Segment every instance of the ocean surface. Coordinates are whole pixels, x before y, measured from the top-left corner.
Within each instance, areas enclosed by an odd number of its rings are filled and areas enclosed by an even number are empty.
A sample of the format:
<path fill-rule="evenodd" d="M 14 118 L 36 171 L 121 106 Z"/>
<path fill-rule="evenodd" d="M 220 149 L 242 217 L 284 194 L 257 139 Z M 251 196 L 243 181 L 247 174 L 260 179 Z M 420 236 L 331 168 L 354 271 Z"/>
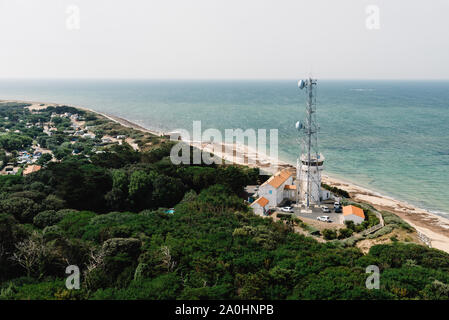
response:
<path fill-rule="evenodd" d="M 359 80 L 343 81 L 319 80 L 317 94 L 317 118 L 320 127 L 319 148 L 325 157 L 325 171 L 331 175 L 445 216 L 449 218 L 449 81 L 373 81 Z M 279 155 L 281 160 L 294 163 L 299 151 L 295 122 L 304 118 L 305 92 L 299 90 L 295 81 L 190 81 L 122 80 L 0 80 L 0 99 L 11 99 L 52 102 L 83 106 L 98 111 L 119 116 L 151 129 L 165 132 L 179 128 L 192 129 L 193 120 L 202 120 L 202 130 L 209 128 L 226 129 L 279 129 Z"/>

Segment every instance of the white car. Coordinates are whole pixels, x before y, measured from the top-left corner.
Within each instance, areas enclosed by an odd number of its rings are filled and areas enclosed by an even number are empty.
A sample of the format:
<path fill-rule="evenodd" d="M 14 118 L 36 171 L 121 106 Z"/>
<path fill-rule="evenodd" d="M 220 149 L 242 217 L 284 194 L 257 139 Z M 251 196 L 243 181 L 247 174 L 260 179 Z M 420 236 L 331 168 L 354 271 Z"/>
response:
<path fill-rule="evenodd" d="M 293 213 L 293 211 L 292 207 L 282 207 L 281 210 L 282 212 Z"/>
<path fill-rule="evenodd" d="M 324 206 L 321 206 L 322 211 L 325 213 L 329 213 L 330 211 L 330 209 L 328 207 L 323 205 Z"/>
<path fill-rule="evenodd" d="M 340 208 L 341 206 L 342 205 L 338 202 L 335 202 L 334 205 L 334 210 L 336 208 Z"/>
<path fill-rule="evenodd" d="M 321 217 L 317 217 L 317 220 L 324 222 L 330 222 L 328 223 L 332 222 L 332 221 L 329 216 L 319 216 Z"/>

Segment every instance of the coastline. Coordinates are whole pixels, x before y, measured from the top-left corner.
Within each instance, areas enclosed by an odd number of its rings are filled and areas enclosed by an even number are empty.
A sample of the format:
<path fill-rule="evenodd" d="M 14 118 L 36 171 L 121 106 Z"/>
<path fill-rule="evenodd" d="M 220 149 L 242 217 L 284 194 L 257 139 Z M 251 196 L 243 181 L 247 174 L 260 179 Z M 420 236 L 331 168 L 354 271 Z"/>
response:
<path fill-rule="evenodd" d="M 389 211 L 395 214 L 408 223 L 418 231 L 426 236 L 430 239 L 432 247 L 442 250 L 449 253 L 449 219 L 410 204 L 406 202 L 392 198 L 340 178 L 336 178 L 326 172 L 322 177 L 322 181 L 327 184 L 333 186 L 346 190 L 354 200 L 369 204 L 379 210 Z M 211 143 L 200 143 L 189 141 L 184 141 L 202 150 L 208 152 L 214 151 L 216 156 L 228 161 L 238 159 L 243 161 L 233 161 L 237 164 L 253 167 L 257 167 L 268 172 L 273 173 L 265 164 L 273 161 L 269 156 L 250 149 L 246 146 L 241 146 L 235 145 L 230 148 L 233 154 L 228 154 L 222 149 L 229 150 L 229 147 L 224 144 L 218 145 Z M 18 100 L 0 100 L 0 102 L 9 102 L 26 103 L 31 104 L 30 110 L 36 110 L 50 106 L 60 106 L 64 105 L 91 112 L 99 115 L 126 127 L 146 132 L 157 136 L 166 135 L 167 133 L 150 130 L 124 118 L 96 111 L 85 107 L 68 104 L 41 102 Z M 279 161 L 279 167 L 289 167 L 294 168 L 294 166 L 286 162 Z M 223 152 L 215 152 L 218 149 Z M 242 155 L 249 155 L 246 157 Z"/>

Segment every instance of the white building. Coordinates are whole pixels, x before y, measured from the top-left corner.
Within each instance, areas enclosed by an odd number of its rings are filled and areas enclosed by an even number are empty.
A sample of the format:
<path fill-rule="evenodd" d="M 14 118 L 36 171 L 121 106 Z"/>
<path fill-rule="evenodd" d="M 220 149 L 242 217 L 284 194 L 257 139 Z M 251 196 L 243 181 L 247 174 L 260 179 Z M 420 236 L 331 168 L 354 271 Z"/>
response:
<path fill-rule="evenodd" d="M 288 169 L 284 169 L 271 177 L 264 183 L 259 187 L 258 195 L 267 199 L 268 201 L 268 208 L 272 208 L 276 207 L 286 198 L 293 200 L 295 199 L 295 192 L 290 190 L 294 190 L 293 181 L 293 174 Z M 286 186 L 291 186 L 289 187 L 286 190 Z"/>
<path fill-rule="evenodd" d="M 353 221 L 355 225 L 356 224 L 361 224 L 365 219 L 364 211 L 361 208 L 351 205 L 347 206 L 343 206 L 343 217 L 344 221 Z"/>
<path fill-rule="evenodd" d="M 260 197 L 250 205 L 253 209 L 255 214 L 262 215 L 264 215 L 267 211 L 269 209 L 268 206 L 269 201 L 265 198 L 264 197 Z"/>

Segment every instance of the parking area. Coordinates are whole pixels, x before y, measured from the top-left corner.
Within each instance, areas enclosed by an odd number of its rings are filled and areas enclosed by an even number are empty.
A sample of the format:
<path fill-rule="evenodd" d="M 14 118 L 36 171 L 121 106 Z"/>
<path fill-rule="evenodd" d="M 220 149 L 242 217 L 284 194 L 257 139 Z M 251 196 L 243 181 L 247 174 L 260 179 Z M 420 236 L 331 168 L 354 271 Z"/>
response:
<path fill-rule="evenodd" d="M 321 209 L 317 208 L 313 208 L 311 213 L 305 212 L 300 212 L 302 211 L 298 208 L 294 208 L 294 215 L 298 217 L 299 218 L 303 217 L 301 218 L 315 219 L 320 216 L 329 216 L 330 220 L 334 223 L 338 223 L 340 224 L 342 220 L 342 214 L 340 213 L 330 212 L 324 213 Z"/>
<path fill-rule="evenodd" d="M 320 208 L 315 207 L 311 207 L 310 210 L 305 210 L 304 206 L 302 208 L 291 205 L 293 210 L 293 215 L 299 218 L 305 218 L 315 220 L 320 216 L 329 216 L 330 220 L 334 223 L 338 224 L 342 224 L 343 219 L 342 218 L 342 213 L 335 213 L 333 205 L 333 201 L 327 201 L 321 204 L 328 207 L 330 212 L 325 212 Z M 283 212 L 280 207 L 278 212 Z M 329 222 L 320 222 L 326 224 Z"/>

